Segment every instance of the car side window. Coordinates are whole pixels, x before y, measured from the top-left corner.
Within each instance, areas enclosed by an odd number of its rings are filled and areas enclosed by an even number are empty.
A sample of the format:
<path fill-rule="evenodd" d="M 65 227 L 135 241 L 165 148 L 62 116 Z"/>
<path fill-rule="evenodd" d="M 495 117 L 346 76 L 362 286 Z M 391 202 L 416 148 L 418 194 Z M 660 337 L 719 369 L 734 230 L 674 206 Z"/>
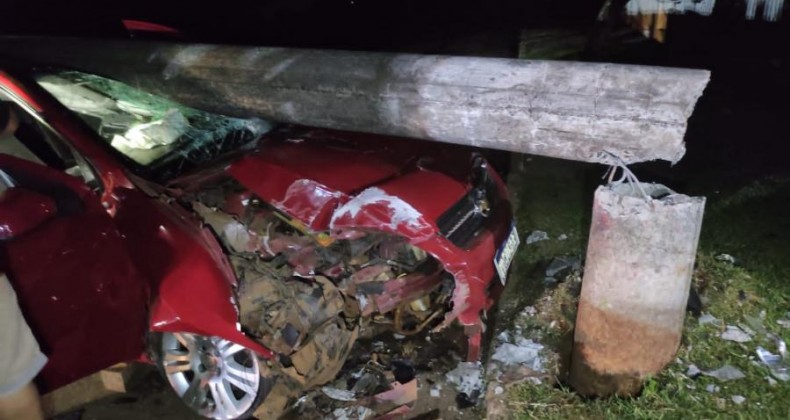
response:
<path fill-rule="evenodd" d="M 13 113 L 17 122 L 15 129 L 10 132 L 6 132 L 0 140 L 0 153 L 11 155 L 34 163 L 51 167 L 81 179 L 93 189 L 99 189 L 100 185 L 88 163 L 77 153 L 56 133 L 44 123 L 24 109 L 13 102 L 0 91 L 0 106 Z"/>

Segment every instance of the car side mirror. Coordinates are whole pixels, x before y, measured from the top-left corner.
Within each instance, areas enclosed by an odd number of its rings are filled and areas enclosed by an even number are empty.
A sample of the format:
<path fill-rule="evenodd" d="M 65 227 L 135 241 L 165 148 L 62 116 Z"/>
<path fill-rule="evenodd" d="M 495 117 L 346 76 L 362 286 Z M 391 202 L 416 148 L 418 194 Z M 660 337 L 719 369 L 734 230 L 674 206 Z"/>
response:
<path fill-rule="evenodd" d="M 57 209 L 55 202 L 50 198 L 37 192 L 28 189 L 17 187 L 11 187 L 0 193 L 0 240 L 10 239 L 21 235 L 41 225 L 55 216 Z"/>

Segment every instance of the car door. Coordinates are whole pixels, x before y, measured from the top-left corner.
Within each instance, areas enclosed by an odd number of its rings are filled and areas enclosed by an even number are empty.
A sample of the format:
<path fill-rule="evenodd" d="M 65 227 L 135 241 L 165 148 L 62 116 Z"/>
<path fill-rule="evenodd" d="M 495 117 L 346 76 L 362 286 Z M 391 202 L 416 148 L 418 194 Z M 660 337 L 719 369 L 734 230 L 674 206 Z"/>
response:
<path fill-rule="evenodd" d="M 135 271 L 125 248 L 124 239 L 115 226 L 113 218 L 100 200 L 101 182 L 88 163 L 54 132 L 21 107 L 16 106 L 26 127 L 15 136 L 0 137 L 0 182 L 4 183 L 5 194 L 14 189 L 30 191 L 50 199 L 56 208 L 52 217 L 18 234 L 10 234 L 0 241 L 0 271 L 5 272 L 16 292 L 23 313 L 49 361 L 37 379 L 42 391 L 51 390 L 119 362 L 139 358 L 144 348 L 144 338 L 147 328 L 147 285 Z M 12 214 L 7 208 L 1 214 Z"/>

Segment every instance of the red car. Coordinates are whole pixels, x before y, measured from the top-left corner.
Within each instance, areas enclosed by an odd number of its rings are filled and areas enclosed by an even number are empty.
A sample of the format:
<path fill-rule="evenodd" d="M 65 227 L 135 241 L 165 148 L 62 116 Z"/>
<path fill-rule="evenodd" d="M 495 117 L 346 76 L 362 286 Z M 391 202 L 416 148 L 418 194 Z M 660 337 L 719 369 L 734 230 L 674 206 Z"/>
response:
<path fill-rule="evenodd" d="M 474 150 L 428 142 L 274 124 L 264 120 L 233 118 L 192 109 L 112 80 L 82 72 L 8 65 L 0 71 L 0 106 L 12 107 L 21 122 L 15 136 L 0 139 L 0 268 L 12 282 L 27 320 L 49 360 L 37 383 L 46 392 L 121 361 L 145 360 L 157 363 L 173 388 L 191 408 L 205 417 L 230 419 L 247 416 L 264 402 L 274 383 L 293 383 L 303 390 L 334 379 L 359 334 L 361 322 L 386 320 L 381 326 L 405 335 L 460 322 L 468 335 L 470 360 L 479 356 L 483 312 L 493 304 L 493 291 L 504 278 L 518 242 L 505 185 L 484 158 Z"/>

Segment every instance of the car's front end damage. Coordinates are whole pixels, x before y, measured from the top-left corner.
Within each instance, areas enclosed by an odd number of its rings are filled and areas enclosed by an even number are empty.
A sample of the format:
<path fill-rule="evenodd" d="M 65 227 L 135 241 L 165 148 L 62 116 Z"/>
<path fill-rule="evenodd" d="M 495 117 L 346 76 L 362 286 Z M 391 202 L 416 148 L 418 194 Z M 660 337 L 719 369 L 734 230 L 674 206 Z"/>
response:
<path fill-rule="evenodd" d="M 242 331 L 275 353 L 274 365 L 303 390 L 330 381 L 337 375 L 356 340 L 374 325 L 404 336 L 442 328 L 457 320 L 465 327 L 469 342 L 468 359 L 478 359 L 484 312 L 494 302 L 489 289 L 498 282 L 493 257 L 510 232 L 512 213 L 503 181 L 482 157 L 467 150 L 444 152 L 407 148 L 387 138 L 372 138 L 368 144 L 348 133 L 290 129 L 277 131 L 260 141 L 260 149 L 220 166 L 171 181 L 170 191 L 211 229 L 224 247 L 236 277 L 235 301 Z M 344 172 L 344 163 L 355 170 Z"/>

